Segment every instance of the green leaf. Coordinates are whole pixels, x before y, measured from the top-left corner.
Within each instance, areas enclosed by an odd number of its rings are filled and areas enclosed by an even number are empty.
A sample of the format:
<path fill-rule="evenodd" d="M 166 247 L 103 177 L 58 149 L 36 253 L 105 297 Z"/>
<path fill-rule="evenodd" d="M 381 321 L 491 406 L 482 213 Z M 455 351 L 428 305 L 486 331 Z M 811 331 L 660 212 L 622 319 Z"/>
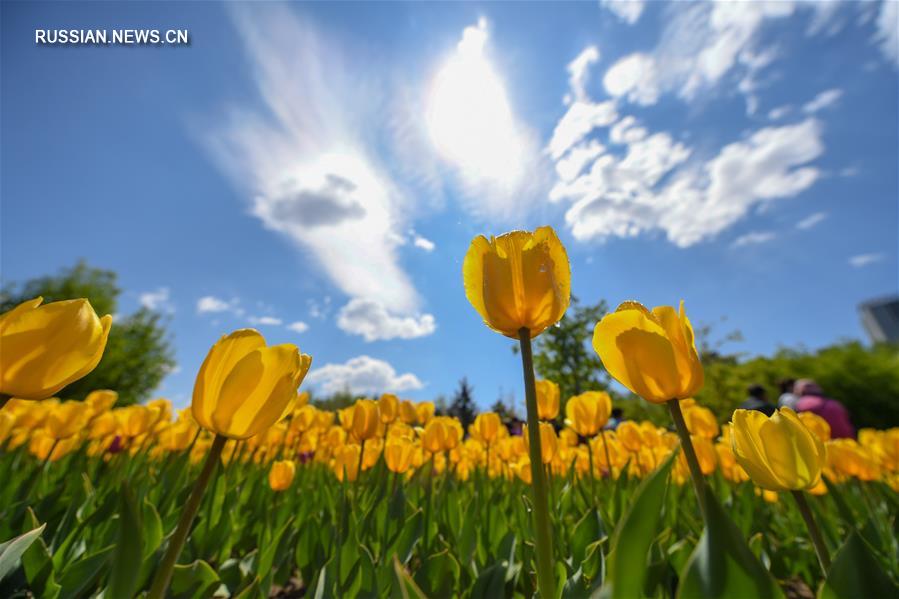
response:
<path fill-rule="evenodd" d="M 818 594 L 818 599 L 853 599 L 859 597 L 899 597 L 899 588 L 882 569 L 879 562 L 858 531 L 853 531 L 834 558 L 826 578 Z"/>
<path fill-rule="evenodd" d="M 131 487 L 126 482 L 119 493 L 119 525 L 116 546 L 112 562 L 108 585 L 105 593 L 106 597 L 132 597 L 136 595 L 142 561 L 143 534 L 139 504 Z"/>
<path fill-rule="evenodd" d="M 619 522 L 613 535 L 610 552 L 607 562 L 607 574 L 598 596 L 604 599 L 631 598 L 641 596 L 647 568 L 647 555 L 652 542 L 656 535 L 661 517 L 669 473 L 678 452 L 673 452 L 666 461 L 638 486 L 630 502 L 630 506 Z"/>
<path fill-rule="evenodd" d="M 64 597 L 77 597 L 87 594 L 87 591 L 91 590 L 110 560 L 114 546 L 110 546 L 83 558 L 67 566 L 63 571 L 59 579 L 59 584 L 61 588 L 60 595 Z"/>
<path fill-rule="evenodd" d="M 189 564 L 175 566 L 173 572 L 169 594 L 176 599 L 201 599 L 211 596 L 215 587 L 221 583 L 219 577 L 209 564 L 201 560 L 197 560 Z"/>
<path fill-rule="evenodd" d="M 38 527 L 1 544 L 0 545 L 0 581 L 16 567 L 22 555 L 41 534 L 45 528 L 46 524 L 43 524 Z"/>
<path fill-rule="evenodd" d="M 427 597 L 414 581 L 408 573 L 403 567 L 396 555 L 394 555 L 393 560 L 394 570 L 399 590 L 399 596 L 403 599 L 427 599 Z"/>
<path fill-rule="evenodd" d="M 705 485 L 706 502 L 708 510 L 708 523 L 682 574 L 677 594 L 677 599 L 747 597 L 770 598 L 782 598 L 783 594 L 775 581 L 749 548 L 739 529 L 726 514 L 713 493 Z"/>
<path fill-rule="evenodd" d="M 149 557 L 160 547 L 164 536 L 162 522 L 154 505 L 145 499 L 143 503 L 142 529 L 143 535 L 142 553 L 145 560 Z"/>
<path fill-rule="evenodd" d="M 505 596 L 505 582 L 507 571 L 507 562 L 498 562 L 481 571 L 472 588 L 470 599 L 491 599 Z"/>

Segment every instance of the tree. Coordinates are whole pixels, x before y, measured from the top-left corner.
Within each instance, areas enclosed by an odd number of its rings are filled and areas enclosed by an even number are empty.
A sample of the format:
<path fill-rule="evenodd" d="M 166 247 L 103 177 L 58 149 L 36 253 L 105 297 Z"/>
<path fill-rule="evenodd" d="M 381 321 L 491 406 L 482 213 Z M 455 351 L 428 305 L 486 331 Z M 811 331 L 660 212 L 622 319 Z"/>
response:
<path fill-rule="evenodd" d="M 464 376 L 459 382 L 459 389 L 455 392 L 453 400 L 446 412 L 450 416 L 457 418 L 461 423 L 464 430 L 467 430 L 469 425 L 473 422 L 476 414 L 476 407 L 472 395 L 473 389 Z"/>
<path fill-rule="evenodd" d="M 551 327 L 538 337 L 535 346 L 534 362 L 537 373 L 543 378 L 550 379 L 560 386 L 562 410 L 569 397 L 590 390 L 606 390 L 609 384 L 609 377 L 591 343 L 595 324 L 608 312 L 605 300 L 593 305 L 581 306 L 577 298 L 572 296 L 568 311 L 557 326 Z"/>
<path fill-rule="evenodd" d="M 27 281 L 18 288 L 14 285 L 7 285 L 0 294 L 0 312 L 5 312 L 28 299 L 42 295 L 45 303 L 86 297 L 99 315 L 116 314 L 101 361 L 92 373 L 62 389 L 58 395 L 65 399 L 84 399 L 89 392 L 98 389 L 112 389 L 119 393 L 118 405 L 127 405 L 146 400 L 175 365 L 173 352 L 162 315 L 144 307 L 127 316 L 117 315 L 117 299 L 121 292 L 117 284 L 116 272 L 91 267 L 81 260 L 74 267 L 62 270 L 58 275 L 41 277 Z"/>

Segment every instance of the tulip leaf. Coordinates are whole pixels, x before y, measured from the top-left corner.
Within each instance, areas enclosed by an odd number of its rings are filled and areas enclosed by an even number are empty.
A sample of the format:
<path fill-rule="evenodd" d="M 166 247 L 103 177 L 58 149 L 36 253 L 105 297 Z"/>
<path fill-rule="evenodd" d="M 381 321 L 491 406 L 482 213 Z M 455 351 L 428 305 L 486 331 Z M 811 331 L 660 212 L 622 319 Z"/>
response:
<path fill-rule="evenodd" d="M 107 590 L 104 594 L 108 597 L 132 597 L 136 595 L 142 561 L 143 534 L 141 513 L 138 502 L 131 487 L 126 483 L 119 494 L 119 513 L 118 534 L 115 551 L 113 555 Z"/>
<path fill-rule="evenodd" d="M 690 557 L 681 575 L 677 599 L 743 597 L 782 598 L 783 594 L 774 579 L 751 551 L 740 530 L 726 514 L 709 488 L 705 486 L 708 521 L 699 542 Z"/>
<path fill-rule="evenodd" d="M 678 452 L 672 452 L 671 456 L 638 486 L 626 512 L 620 519 L 612 537 L 611 548 L 607 563 L 607 575 L 603 585 L 598 594 L 599 598 L 608 599 L 627 598 L 641 596 L 647 568 L 647 555 L 659 525 L 670 471 Z"/>
<path fill-rule="evenodd" d="M 41 535 L 47 524 L 41 524 L 40 526 L 5 542 L 0 545 L 0 581 L 17 566 L 22 555 Z"/>
<path fill-rule="evenodd" d="M 393 562 L 394 570 L 399 590 L 399 596 L 403 599 L 428 599 L 424 592 L 418 586 L 402 565 L 396 555 L 394 555 Z"/>
<path fill-rule="evenodd" d="M 86 594 L 102 573 L 111 559 L 114 546 L 110 546 L 85 557 L 67 566 L 59 578 L 59 584 L 61 588 L 60 595 L 64 597 L 78 597 Z"/>
<path fill-rule="evenodd" d="M 176 599 L 201 599 L 212 595 L 215 587 L 221 583 L 219 577 L 209 564 L 201 560 L 197 560 L 189 564 L 175 566 L 169 591 L 170 595 Z"/>
<path fill-rule="evenodd" d="M 899 597 L 899 587 L 883 570 L 878 560 L 858 531 L 853 531 L 835 556 L 825 580 L 818 594 L 818 599 L 850 599 L 858 597 Z"/>
<path fill-rule="evenodd" d="M 504 562 L 497 562 L 481 571 L 471 591 L 470 599 L 489 599 L 506 596 L 505 587 L 507 569 L 507 564 Z"/>

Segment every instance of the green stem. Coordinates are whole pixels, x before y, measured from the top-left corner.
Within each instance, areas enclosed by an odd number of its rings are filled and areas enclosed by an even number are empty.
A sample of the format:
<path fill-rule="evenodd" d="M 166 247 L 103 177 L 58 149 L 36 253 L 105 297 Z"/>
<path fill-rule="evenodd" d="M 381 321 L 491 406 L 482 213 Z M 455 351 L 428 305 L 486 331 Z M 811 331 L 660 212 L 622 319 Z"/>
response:
<path fill-rule="evenodd" d="M 536 562 L 538 589 L 541 596 L 547 599 L 555 598 L 555 581 L 553 564 L 551 527 L 550 525 L 546 483 L 543 469 L 541 445 L 538 417 L 530 330 L 524 327 L 518 330 L 521 353 L 525 388 L 532 486 L 534 497 L 534 512 L 536 535 Z"/>
<path fill-rule="evenodd" d="M 606 459 L 607 476 L 611 481 L 612 475 L 612 466 L 607 442 L 605 434 L 603 429 L 600 429 L 600 434 L 603 446 Z"/>
<path fill-rule="evenodd" d="M 829 553 L 823 538 L 806 499 L 804 492 L 793 490 L 791 493 L 806 524 L 820 564 L 825 577 L 830 569 L 831 563 Z"/>
<path fill-rule="evenodd" d="M 691 475 L 693 485 L 703 517 L 704 521 L 708 522 L 705 489 L 705 479 L 698 462 L 694 448 L 679 404 L 679 400 L 674 399 L 667 402 L 675 427 L 680 438 L 681 444 Z"/>
<path fill-rule="evenodd" d="M 212 474 L 219 460 L 227 438 L 218 434 L 214 440 L 201 472 L 195 483 L 190 496 L 182 511 L 178 524 L 171 538 L 167 549 L 148 595 L 148 599 L 162 599 L 166 594 L 173 572 L 174 567 L 185 542 L 198 509 L 203 495 Z"/>
<path fill-rule="evenodd" d="M 593 446 L 588 439 L 587 444 L 589 462 L 591 486 L 592 502 L 594 506 L 597 504 L 597 499 L 596 482 L 593 451 Z"/>

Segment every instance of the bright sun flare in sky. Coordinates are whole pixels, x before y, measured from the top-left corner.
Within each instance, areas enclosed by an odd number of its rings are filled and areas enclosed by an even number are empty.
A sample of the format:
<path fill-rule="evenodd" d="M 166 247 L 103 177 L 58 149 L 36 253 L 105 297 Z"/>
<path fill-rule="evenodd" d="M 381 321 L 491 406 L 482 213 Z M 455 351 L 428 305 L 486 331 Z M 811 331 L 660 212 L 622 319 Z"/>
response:
<path fill-rule="evenodd" d="M 426 120 L 431 139 L 442 156 L 457 165 L 467 178 L 478 180 L 486 179 L 501 184 L 515 184 L 522 172 L 522 137 L 516 126 L 504 86 L 483 53 L 488 37 L 486 20 L 481 19 L 477 25 L 466 28 L 455 52 L 442 67 L 436 76 L 431 87 Z"/>

